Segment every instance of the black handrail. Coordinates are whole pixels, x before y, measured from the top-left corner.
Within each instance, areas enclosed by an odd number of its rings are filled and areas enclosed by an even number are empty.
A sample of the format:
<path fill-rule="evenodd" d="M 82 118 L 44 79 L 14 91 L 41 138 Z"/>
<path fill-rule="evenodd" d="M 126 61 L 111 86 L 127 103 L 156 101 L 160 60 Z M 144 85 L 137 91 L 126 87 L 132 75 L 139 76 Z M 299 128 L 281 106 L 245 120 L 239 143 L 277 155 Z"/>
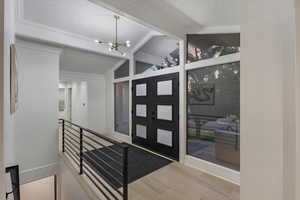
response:
<path fill-rule="evenodd" d="M 128 200 L 128 146 L 120 143 L 112 139 L 102 135 L 96 132 L 64 119 L 60 119 L 59 121 L 62 126 L 62 152 L 79 166 L 79 175 L 85 175 L 95 186 L 104 197 L 109 200 L 113 199 L 117 200 L 120 199 Z M 103 151 L 99 150 L 98 154 L 94 151 L 99 149 L 97 145 L 102 149 L 104 149 Z M 117 186 L 113 183 L 116 183 L 122 187 L 120 191 Z M 107 143 L 108 143 L 118 148 L 118 149 L 110 147 Z M 111 161 L 106 162 L 108 158 Z M 106 152 L 108 150 L 110 154 Z M 92 135 L 87 135 L 88 133 Z"/>
<path fill-rule="evenodd" d="M 63 119 L 59 119 L 70 124 L 78 128 L 83 130 L 84 131 L 88 132 L 98 137 L 107 141 L 120 147 L 123 147 L 123 145 L 116 141 L 108 137 L 102 135 L 94 131 L 87 128 L 85 128 L 70 121 Z"/>
<path fill-rule="evenodd" d="M 6 169 L 6 173 L 10 173 L 12 189 L 12 191 L 6 193 L 6 199 L 8 199 L 8 196 L 11 194 L 13 194 L 14 200 L 20 200 L 20 192 L 19 175 L 19 166 L 17 165 L 15 166 L 7 167 Z"/>

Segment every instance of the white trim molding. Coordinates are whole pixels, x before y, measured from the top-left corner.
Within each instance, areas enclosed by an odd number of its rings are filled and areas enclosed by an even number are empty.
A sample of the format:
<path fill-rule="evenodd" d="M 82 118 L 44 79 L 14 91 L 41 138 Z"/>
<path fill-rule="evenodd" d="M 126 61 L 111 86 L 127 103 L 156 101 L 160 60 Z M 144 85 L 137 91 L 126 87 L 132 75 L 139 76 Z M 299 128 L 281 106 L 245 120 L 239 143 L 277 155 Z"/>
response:
<path fill-rule="evenodd" d="M 150 72 L 140 74 L 136 74 L 132 76 L 131 80 L 135 80 L 138 79 L 151 77 L 167 74 L 178 72 L 180 71 L 180 68 L 183 67 L 179 65 L 179 66 L 172 67 Z"/>
<path fill-rule="evenodd" d="M 121 141 L 128 142 L 126 143 L 132 144 L 132 139 L 131 134 L 127 135 L 121 133 L 114 131 L 116 132 L 113 132 L 112 136 L 116 139 L 117 139 Z"/>
<path fill-rule="evenodd" d="M 17 19 L 16 26 L 16 36 L 23 37 L 31 39 L 43 41 L 55 44 L 62 45 L 83 50 L 98 53 L 104 55 L 120 58 L 128 58 L 128 56 L 123 56 L 116 52 L 109 52 L 105 47 L 96 44 L 93 39 L 80 35 L 68 32 L 58 29 L 35 23 L 22 19 Z"/>
<path fill-rule="evenodd" d="M 196 69 L 199 68 L 212 66 L 222 64 L 236 62 L 240 61 L 240 53 L 234 53 L 236 54 L 225 55 L 227 56 L 222 56 L 215 58 L 213 58 L 202 60 L 188 64 L 185 65 L 185 69 L 188 70 Z"/>
<path fill-rule="evenodd" d="M 105 79 L 104 75 L 100 74 L 84 73 L 68 71 L 61 70 L 60 73 L 60 78 L 59 76 L 60 81 L 64 82 L 65 81 L 72 81 L 76 80 L 80 81 L 97 80 L 103 80 Z"/>
<path fill-rule="evenodd" d="M 117 83 L 129 81 L 132 80 L 128 77 L 123 77 L 125 78 L 121 78 L 115 79 L 114 78 L 113 83 Z"/>
<path fill-rule="evenodd" d="M 150 40 L 155 36 L 163 35 L 161 33 L 154 31 L 152 31 L 150 32 L 141 39 L 134 47 L 131 51 L 132 54 L 136 53 L 140 48 L 141 48 Z"/>
<path fill-rule="evenodd" d="M 204 172 L 217 177 L 233 183 L 239 185 L 240 183 L 240 172 L 224 167 L 220 165 L 215 164 L 211 162 L 206 161 L 201 159 L 196 158 L 192 156 L 187 155 L 186 154 L 184 163 L 189 166 L 200 170 Z"/>
<path fill-rule="evenodd" d="M 31 169 L 25 170 L 20 172 L 20 184 L 24 184 L 45 178 L 51 176 L 52 176 L 58 173 L 59 166 L 58 163 L 53 163 L 46 165 Z"/>
<path fill-rule="evenodd" d="M 114 72 L 122 65 L 127 61 L 130 59 L 124 59 L 120 61 L 112 68 L 113 72 Z"/>
<path fill-rule="evenodd" d="M 42 52 L 53 54 L 60 56 L 62 52 L 62 49 L 54 47 L 52 47 L 45 45 L 33 42 L 26 41 L 17 39 L 16 42 L 16 47 L 19 48 L 23 48 L 28 49 L 33 51 Z"/>
<path fill-rule="evenodd" d="M 240 33 L 240 26 L 238 25 L 235 25 L 231 26 L 206 26 L 202 27 L 198 33 L 199 34 L 212 34 L 229 33 Z"/>

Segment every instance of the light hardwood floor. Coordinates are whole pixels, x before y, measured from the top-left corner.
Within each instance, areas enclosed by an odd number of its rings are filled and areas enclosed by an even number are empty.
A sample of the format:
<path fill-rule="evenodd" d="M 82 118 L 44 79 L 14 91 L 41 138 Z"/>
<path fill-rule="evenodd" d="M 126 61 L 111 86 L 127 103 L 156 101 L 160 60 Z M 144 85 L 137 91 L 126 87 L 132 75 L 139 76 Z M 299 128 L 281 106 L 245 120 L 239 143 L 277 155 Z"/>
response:
<path fill-rule="evenodd" d="M 207 174 L 201 171 L 176 162 L 170 164 L 129 184 L 129 200 L 240 200 L 240 188 L 239 186 Z M 106 142 L 101 140 L 101 143 L 106 144 Z M 93 138 L 99 140 L 99 138 Z M 111 145 L 108 142 L 107 145 Z"/>
<path fill-rule="evenodd" d="M 174 162 L 134 182 L 129 185 L 129 199 L 132 200 L 238 200 L 240 199 L 239 195 L 240 191 L 239 186 L 236 185 L 189 167 L 176 162 Z"/>

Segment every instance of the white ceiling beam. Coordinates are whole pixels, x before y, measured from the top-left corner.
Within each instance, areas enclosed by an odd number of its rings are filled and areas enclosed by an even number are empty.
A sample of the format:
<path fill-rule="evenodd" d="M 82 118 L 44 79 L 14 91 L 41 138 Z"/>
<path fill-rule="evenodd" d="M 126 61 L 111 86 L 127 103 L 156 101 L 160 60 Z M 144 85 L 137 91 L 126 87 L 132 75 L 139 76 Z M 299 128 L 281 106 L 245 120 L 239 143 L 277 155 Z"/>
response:
<path fill-rule="evenodd" d="M 155 31 L 152 31 L 150 32 L 146 35 L 132 48 L 131 53 L 133 54 L 135 53 L 141 48 L 151 39 L 155 36 L 157 36 L 162 35 L 162 34 Z"/>
<path fill-rule="evenodd" d="M 66 46 L 83 50 L 98 53 L 104 55 L 116 57 L 121 58 L 129 58 L 129 55 L 123 56 L 120 53 L 112 51 L 110 52 L 107 47 L 96 44 L 93 39 L 80 35 L 68 32 L 58 29 L 39 24 L 29 21 L 22 19 L 18 17 L 16 21 L 16 36 L 42 41 L 59 45 Z"/>
<path fill-rule="evenodd" d="M 126 59 L 122 60 L 121 60 L 117 63 L 115 65 L 112 69 L 112 71 L 115 71 L 116 70 L 128 60 Z"/>
<path fill-rule="evenodd" d="M 207 34 L 224 33 L 240 33 L 240 26 L 238 25 L 234 25 L 232 26 L 210 26 L 202 27 L 200 31 L 199 30 L 198 34 Z"/>
<path fill-rule="evenodd" d="M 188 33 L 196 33 L 200 31 L 201 26 L 196 22 L 187 16 L 171 5 L 164 1 L 160 0 L 133 0 L 127 1 L 121 0 L 88 0 L 95 3 L 102 7 L 109 9 L 118 14 L 122 16 L 126 17 L 151 28 L 155 30 L 174 37 L 178 39 L 184 39 L 187 32 Z"/>

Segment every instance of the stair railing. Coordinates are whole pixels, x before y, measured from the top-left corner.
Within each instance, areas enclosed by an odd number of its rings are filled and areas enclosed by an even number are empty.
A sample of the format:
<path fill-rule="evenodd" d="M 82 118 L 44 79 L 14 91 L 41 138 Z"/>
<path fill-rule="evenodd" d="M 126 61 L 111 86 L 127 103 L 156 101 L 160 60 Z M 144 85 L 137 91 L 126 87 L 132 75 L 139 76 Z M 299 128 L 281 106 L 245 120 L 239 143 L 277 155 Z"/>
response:
<path fill-rule="evenodd" d="M 128 200 L 128 145 L 120 143 L 114 140 L 89 129 L 85 128 L 65 119 L 60 119 L 59 121 L 61 125 L 62 139 L 62 151 L 78 168 L 79 175 L 84 175 L 98 190 L 106 199 L 110 200 L 112 199 L 117 200 L 119 199 Z"/>

